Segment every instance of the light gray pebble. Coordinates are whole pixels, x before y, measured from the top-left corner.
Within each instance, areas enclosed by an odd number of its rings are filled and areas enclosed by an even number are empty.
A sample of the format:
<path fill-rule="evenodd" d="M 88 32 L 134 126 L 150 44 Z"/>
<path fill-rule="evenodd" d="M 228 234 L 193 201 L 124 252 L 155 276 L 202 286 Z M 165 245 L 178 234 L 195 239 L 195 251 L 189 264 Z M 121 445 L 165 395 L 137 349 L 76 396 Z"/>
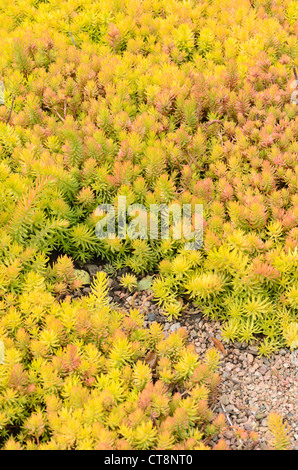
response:
<path fill-rule="evenodd" d="M 181 326 L 182 325 L 178 322 L 173 324 L 172 324 L 169 329 L 170 329 L 171 332 L 176 332 Z"/>
<path fill-rule="evenodd" d="M 223 394 L 220 398 L 221 404 L 222 402 L 224 406 L 229 405 L 230 401 L 230 399 L 228 395 L 227 394 Z"/>
<path fill-rule="evenodd" d="M 254 360 L 254 356 L 253 355 L 248 353 L 247 356 L 247 362 L 250 364 L 252 364 Z"/>

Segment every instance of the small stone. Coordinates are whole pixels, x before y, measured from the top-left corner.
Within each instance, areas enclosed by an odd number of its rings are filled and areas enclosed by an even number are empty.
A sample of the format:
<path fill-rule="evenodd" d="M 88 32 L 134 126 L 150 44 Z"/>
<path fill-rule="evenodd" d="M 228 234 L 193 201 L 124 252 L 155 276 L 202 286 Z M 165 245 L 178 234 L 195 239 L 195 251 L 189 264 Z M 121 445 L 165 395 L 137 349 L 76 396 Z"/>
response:
<path fill-rule="evenodd" d="M 170 326 L 170 328 L 169 328 L 171 332 L 176 332 L 181 326 L 179 322 L 176 323 Z"/>
<path fill-rule="evenodd" d="M 89 272 L 90 275 L 92 276 L 96 276 L 96 275 L 98 271 L 102 271 L 102 268 L 94 264 L 87 264 L 86 267 Z"/>
<path fill-rule="evenodd" d="M 245 420 L 243 426 L 245 430 L 249 432 L 253 431 L 253 427 L 252 424 L 246 421 L 245 423 Z"/>
<path fill-rule="evenodd" d="M 148 321 L 151 322 L 155 321 L 156 317 L 157 316 L 153 313 L 149 313 L 148 316 Z"/>
<path fill-rule="evenodd" d="M 267 371 L 268 370 L 266 366 L 261 366 L 259 369 L 260 374 L 265 375 L 265 374 Z"/>
<path fill-rule="evenodd" d="M 235 413 L 235 409 L 236 409 L 234 405 L 230 404 L 228 406 L 227 404 L 226 411 L 230 413 Z"/>
<path fill-rule="evenodd" d="M 254 355 L 258 355 L 258 349 L 254 346 L 249 346 L 248 349 L 249 352 Z"/>
<path fill-rule="evenodd" d="M 254 360 L 254 356 L 253 355 L 248 353 L 247 356 L 247 360 L 249 364 L 252 364 Z"/>
<path fill-rule="evenodd" d="M 223 394 L 220 399 L 221 403 L 226 406 L 229 405 L 230 401 L 229 396 L 227 394 Z"/>

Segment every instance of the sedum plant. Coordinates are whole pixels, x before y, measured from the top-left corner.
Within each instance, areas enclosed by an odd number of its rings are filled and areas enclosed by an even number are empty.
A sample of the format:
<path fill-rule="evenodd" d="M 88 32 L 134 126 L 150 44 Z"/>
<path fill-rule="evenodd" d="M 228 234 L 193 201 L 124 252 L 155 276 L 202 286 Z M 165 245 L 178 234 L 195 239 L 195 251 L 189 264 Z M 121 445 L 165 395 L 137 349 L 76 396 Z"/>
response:
<path fill-rule="evenodd" d="M 258 341 L 260 354 L 268 355 L 283 346 L 293 349 L 297 343 L 297 206 L 297 110 L 293 67 L 298 67 L 297 8 L 292 0 L 249 2 L 211 2 L 147 1 L 135 6 L 129 1 L 72 1 L 56 2 L 11 2 L 3 0 L 0 7 L 2 53 L 0 61 L 0 76 L 5 88 L 4 105 L 0 105 L 0 211 L 1 249 L 0 296 L 20 292 L 24 277 L 32 269 L 47 286 L 61 296 L 79 286 L 63 273 L 48 271 L 48 258 L 57 251 L 79 263 L 101 258 L 115 268 L 129 268 L 133 275 L 156 274 L 153 290 L 157 302 L 169 318 L 177 318 L 191 299 L 206 316 L 223 321 L 223 338 L 228 341 Z M 126 238 L 98 239 L 95 228 L 101 218 L 96 209 L 99 204 L 113 204 L 119 229 L 118 196 L 127 196 L 127 205 L 142 204 L 148 211 L 151 204 L 203 204 L 203 245 L 198 254 L 184 253 L 185 238 L 175 239 L 175 223 L 170 220 L 169 239 L 142 237 L 136 240 L 129 232 Z M 34 275 L 30 273 L 27 283 L 34 286 Z"/>
<path fill-rule="evenodd" d="M 224 440 L 215 441 L 225 427 L 224 416 L 212 413 L 220 380 L 217 370 L 219 359 L 217 350 L 210 350 L 201 363 L 181 328 L 167 338 L 157 323 L 144 330 L 142 315 L 134 309 L 127 314 L 109 304 L 107 276 L 98 272 L 89 297 L 70 299 L 83 284 L 75 271 L 78 264 L 102 258 L 112 274 L 123 268 L 130 269 L 120 282 L 129 292 L 139 288 L 136 276 L 155 275 L 150 287 L 158 305 L 170 319 L 180 317 L 190 301 L 207 317 L 221 321 L 224 341 L 257 342 L 260 354 L 270 355 L 283 346 L 294 350 L 298 343 L 297 278 L 298 266 L 297 127 L 296 80 L 292 70 L 298 67 L 297 4 L 294 0 L 182 2 L 175 0 L 137 2 L 112 0 L 0 1 L 1 44 L 0 175 L 0 449 L 91 449 L 180 450 L 228 448 Z M 95 228 L 101 222 L 100 204 L 112 204 L 115 210 L 115 226 L 119 227 L 118 196 L 126 196 L 127 206 L 142 204 L 148 211 L 151 204 L 203 205 L 203 247 L 197 251 L 185 250 L 185 236 L 173 237 L 178 225 L 170 218 L 169 239 L 132 236 L 98 239 Z M 270 447 L 280 449 L 289 448 L 287 429 L 278 416 L 271 414 L 268 422 L 272 437 Z M 129 223 L 134 221 L 133 211 L 129 212 Z"/>
<path fill-rule="evenodd" d="M 24 292 L 17 303 L 16 297 L 9 296 L 1 303 L 0 320 L 0 337 L 5 349 L 5 358 L 0 367 L 0 449 L 54 450 L 87 449 L 130 449 L 134 450 L 157 449 L 206 449 L 224 447 L 223 441 L 211 445 L 211 440 L 226 427 L 224 415 L 214 415 L 212 407 L 216 401 L 220 379 L 217 369 L 220 360 L 218 351 L 213 348 L 208 351 L 203 362 L 199 361 L 192 345 L 187 344 L 186 331 L 182 328 L 167 337 L 158 323 L 152 323 L 149 329 L 143 329 L 143 317 L 136 309 L 127 313 L 113 309 L 108 300 L 108 277 L 102 272 L 98 272 L 89 296 L 73 301 L 68 297 L 59 303 L 44 287 L 36 285 L 29 296 Z"/>
<path fill-rule="evenodd" d="M 275 412 L 271 412 L 268 417 L 268 426 L 270 434 L 270 438 L 268 442 L 270 448 L 274 450 L 290 450 L 291 448 L 290 430 L 287 424 L 284 423 L 281 415 Z"/>

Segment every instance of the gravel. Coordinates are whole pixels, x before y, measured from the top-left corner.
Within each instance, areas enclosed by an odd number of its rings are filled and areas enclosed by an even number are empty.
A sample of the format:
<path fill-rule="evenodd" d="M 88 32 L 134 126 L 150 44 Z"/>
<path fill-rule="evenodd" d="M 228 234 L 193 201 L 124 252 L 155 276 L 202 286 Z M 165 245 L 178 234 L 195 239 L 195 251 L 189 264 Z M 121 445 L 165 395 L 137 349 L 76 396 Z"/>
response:
<path fill-rule="evenodd" d="M 259 439 L 253 450 L 261 450 L 268 449 L 268 441 L 269 433 L 267 423 L 267 417 L 271 411 L 277 412 L 284 418 L 284 422 L 289 426 L 291 434 L 291 449 L 298 450 L 298 422 L 297 403 L 298 389 L 297 385 L 298 373 L 298 355 L 293 354 L 287 349 L 283 349 L 267 358 L 258 356 L 256 345 L 235 343 L 226 344 L 221 338 L 221 323 L 203 317 L 194 307 L 177 320 L 171 322 L 163 316 L 155 303 L 151 300 L 144 304 L 144 299 L 151 294 L 145 291 L 138 294 L 133 301 L 133 306 L 137 308 L 143 305 L 150 305 L 142 310 L 145 316 L 144 327 L 148 326 L 153 320 L 163 324 L 166 333 L 175 331 L 180 327 L 186 328 L 189 342 L 193 343 L 199 357 L 203 359 L 208 348 L 215 347 L 211 337 L 219 339 L 224 346 L 226 354 L 221 353 L 221 362 L 219 370 L 221 381 L 219 400 L 213 412 L 225 412 L 228 422 L 249 432 L 254 431 L 258 433 Z M 239 446 L 239 442 L 228 427 L 222 437 L 226 440 L 232 450 L 245 449 L 244 442 Z M 123 297 L 117 290 L 118 294 L 114 295 L 114 302 L 121 302 L 123 307 L 131 308 L 131 297 Z"/>
<path fill-rule="evenodd" d="M 227 354 L 221 353 L 221 363 L 219 369 L 221 380 L 219 400 L 214 410 L 215 413 L 224 412 L 229 424 L 244 429 L 249 432 L 254 431 L 258 433 L 259 438 L 253 449 L 258 450 L 268 449 L 268 432 L 267 419 L 270 412 L 274 411 L 280 414 L 290 429 L 291 435 L 291 449 L 298 450 L 298 414 L 297 410 L 298 384 L 298 353 L 289 350 L 284 348 L 267 358 L 259 356 L 255 345 L 243 343 L 226 344 L 221 338 L 221 323 L 203 317 L 199 311 L 191 307 L 177 320 L 171 322 L 163 315 L 158 307 L 152 300 L 149 291 L 142 291 L 135 295 L 127 294 L 120 286 L 115 278 L 110 284 L 110 300 L 128 310 L 132 307 L 141 309 L 144 314 L 144 327 L 148 327 L 154 320 L 162 324 L 167 335 L 182 326 L 188 331 L 188 341 L 194 344 L 198 356 L 203 359 L 207 350 L 214 346 L 213 337 L 221 341 Z M 222 436 L 232 450 L 247 448 L 244 443 L 235 438 L 230 426 Z M 92 277 L 101 268 L 94 265 L 89 265 L 88 270 Z M 85 287 L 80 295 L 86 295 L 90 292 L 90 288 Z"/>

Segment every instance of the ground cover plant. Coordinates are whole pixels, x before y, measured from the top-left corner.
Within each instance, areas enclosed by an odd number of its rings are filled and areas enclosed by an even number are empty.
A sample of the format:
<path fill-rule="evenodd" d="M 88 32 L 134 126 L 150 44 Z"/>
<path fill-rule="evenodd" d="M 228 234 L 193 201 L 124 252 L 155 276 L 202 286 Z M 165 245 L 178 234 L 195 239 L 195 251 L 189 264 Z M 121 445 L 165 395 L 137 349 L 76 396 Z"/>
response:
<path fill-rule="evenodd" d="M 1 316 L 1 332 L 5 334 L 6 354 L 5 364 L 1 366 L 0 435 L 1 444 L 8 450 L 25 448 L 42 450 L 99 449 L 145 450 L 153 448 L 166 449 L 206 449 L 208 441 L 225 427 L 225 415 L 214 416 L 211 407 L 215 400 L 220 379 L 216 371 L 221 354 L 215 349 L 209 351 L 204 363 L 200 364 L 192 346 L 186 346 L 185 329 L 180 330 L 166 338 L 161 326 L 155 322 L 150 329 L 143 329 L 143 316 L 136 310 L 131 310 L 129 315 L 110 307 L 108 300 L 108 280 L 106 274 L 99 273 L 94 282 L 91 295 L 72 303 L 70 297 L 60 304 L 42 285 L 32 291 L 21 295 L 17 303 L 11 302 L 8 313 Z M 224 441 L 220 441 L 215 448 L 226 448 Z"/>
<path fill-rule="evenodd" d="M 152 449 L 171 450 L 229 450 L 228 444 L 222 438 L 212 441 L 229 426 L 224 413 L 214 414 L 213 409 L 219 394 L 220 377 L 217 371 L 220 360 L 220 352 L 215 348 L 209 348 L 203 361 L 199 361 L 193 345 L 187 344 L 186 331 L 182 327 L 166 337 L 162 325 L 155 322 L 148 328 L 143 328 L 143 317 L 138 310 L 132 309 L 128 313 L 110 304 L 108 297 L 108 276 L 100 271 L 94 280 L 90 295 L 73 301 L 69 295 L 61 303 L 40 284 L 16 297 L 11 294 L 1 306 L 0 333 L 5 342 L 5 359 L 0 369 L 0 448 L 6 450 L 148 450 Z M 267 420 L 272 437 L 269 443 L 272 449 L 288 449 L 290 445 L 289 430 L 279 415 L 273 412 Z M 245 431 L 235 427 L 234 432 L 250 446 L 258 441 L 258 433 Z"/>
<path fill-rule="evenodd" d="M 0 6 L 1 55 L 0 60 L 0 170 L 0 339 L 11 365 L 0 365 L 1 385 L 11 396 L 10 409 L 3 418 L 2 439 L 7 440 L 7 426 L 21 425 L 22 429 L 21 446 L 27 435 L 47 440 L 47 445 L 62 445 L 63 437 L 47 438 L 64 418 L 59 415 L 58 393 L 49 406 L 41 395 L 38 372 L 44 359 L 49 365 L 49 374 L 78 384 L 78 400 L 93 394 L 83 380 L 97 375 L 88 371 L 86 352 L 89 328 L 101 330 L 102 324 L 86 326 L 87 342 L 73 334 L 77 306 L 63 325 L 58 299 L 81 287 L 82 281 L 77 278 L 73 263 L 84 263 L 100 257 L 116 271 L 128 268 L 131 274 L 121 281 L 128 290 L 136 289 L 135 276 L 152 274 L 151 292 L 167 317 L 180 318 L 188 302 L 192 302 L 209 318 L 222 320 L 222 337 L 224 341 L 258 342 L 260 354 L 269 355 L 284 346 L 293 350 L 298 346 L 298 209 L 297 80 L 294 73 L 298 66 L 298 6 L 295 0 L 216 1 L 92 0 L 2 1 Z M 203 247 L 199 250 L 185 250 L 185 238 L 174 240 L 172 224 L 169 239 L 97 238 L 95 228 L 102 216 L 96 209 L 102 203 L 114 205 L 116 217 L 119 197 L 125 195 L 127 204 L 141 204 L 149 210 L 151 204 L 202 204 L 204 223 Z M 84 356 L 85 372 L 64 372 L 63 354 Z M 118 445 L 116 431 L 111 429 L 104 439 L 99 428 L 97 444 Z M 45 423 L 44 406 L 54 407 L 55 423 Z M 110 327 L 104 353 L 109 353 L 115 328 Z M 125 445 L 140 447 L 133 436 L 124 435 Z M 135 401 L 142 387 L 131 383 Z M 54 251 L 63 254 L 51 264 L 49 259 Z M 194 439 L 188 430 L 179 440 Z M 154 446 L 162 438 L 152 431 Z M 141 370 L 149 380 L 149 369 L 140 365 Z M 45 304 L 35 306 L 40 294 Z M 135 420 L 141 427 L 143 412 Z M 31 423 L 29 413 L 31 406 L 35 411 Z M 175 405 L 163 414 L 170 417 Z M 107 407 L 113 406 L 113 399 L 107 398 Z M 80 445 L 92 445 L 80 437 Z M 112 370 L 105 364 L 107 376 Z M 134 341 L 146 341 L 142 336 Z"/>

